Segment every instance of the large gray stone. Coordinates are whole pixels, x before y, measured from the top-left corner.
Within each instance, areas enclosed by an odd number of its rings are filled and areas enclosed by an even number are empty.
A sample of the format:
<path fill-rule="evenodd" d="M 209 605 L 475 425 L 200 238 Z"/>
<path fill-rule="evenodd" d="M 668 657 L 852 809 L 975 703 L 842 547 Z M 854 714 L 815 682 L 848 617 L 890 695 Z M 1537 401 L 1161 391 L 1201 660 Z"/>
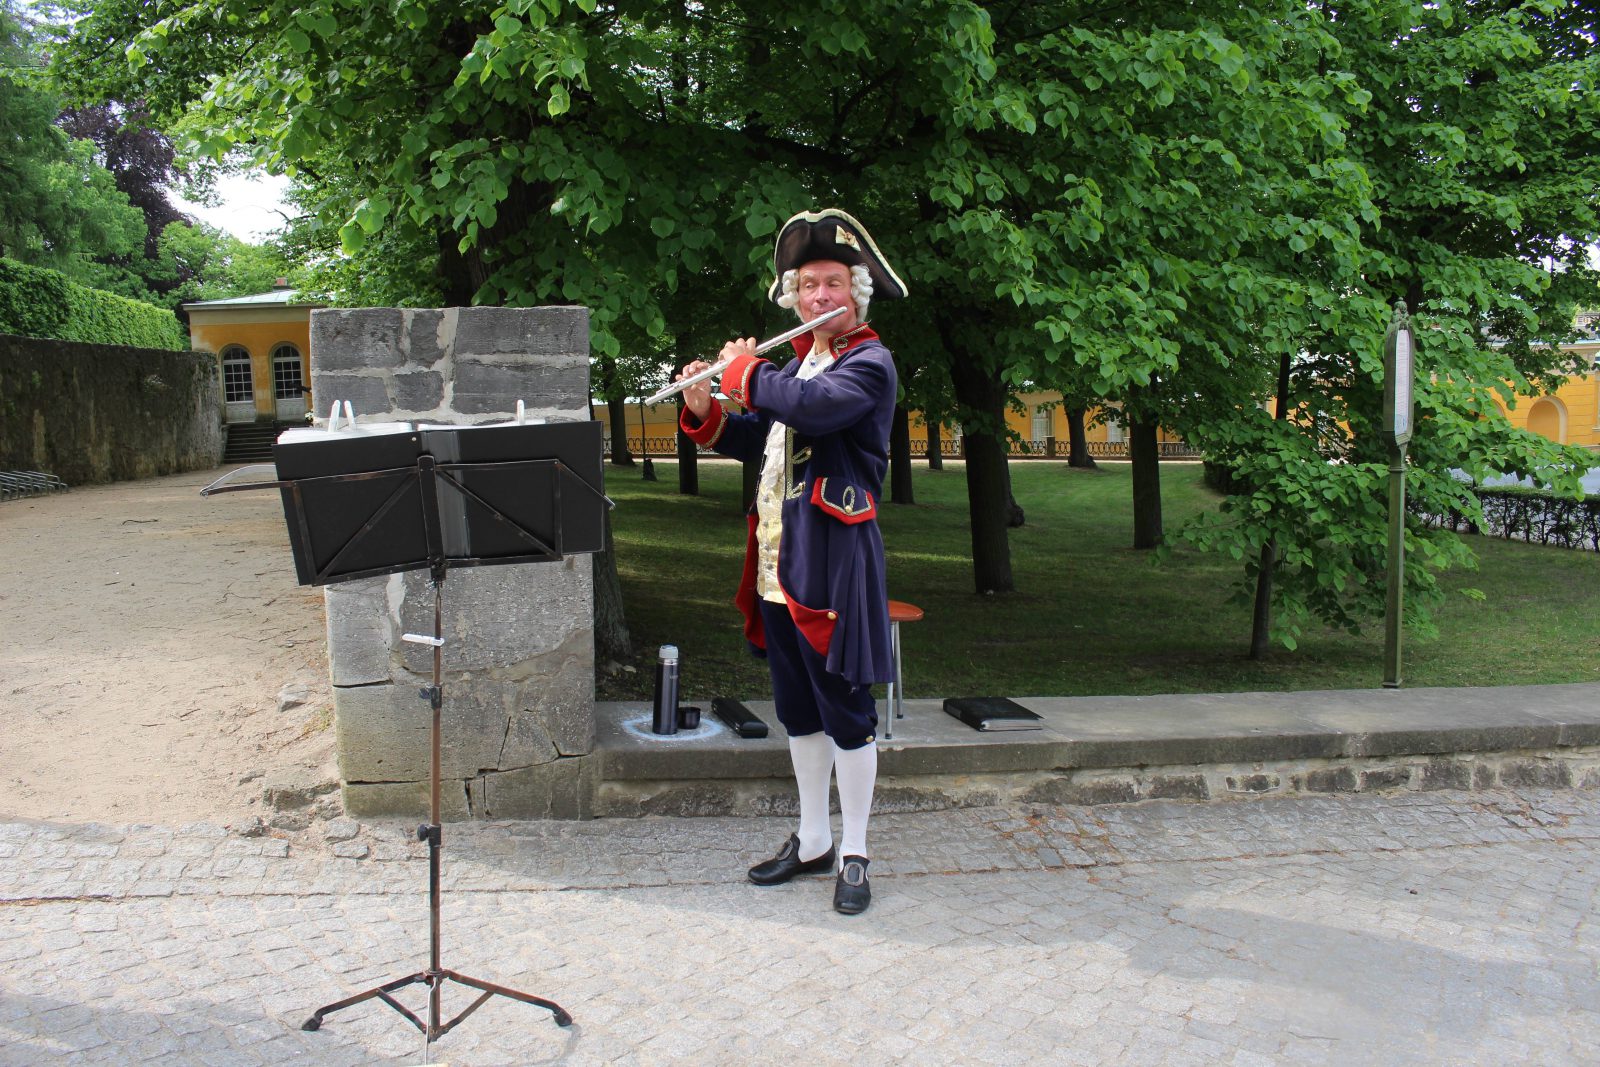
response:
<path fill-rule="evenodd" d="M 1300 710 L 1294 694 L 1198 694 L 1175 701 L 1168 697 L 1016 698 L 1023 705 L 1043 715 L 1052 731 L 1071 742 L 1064 767 L 1107 767 L 1201 763 L 1242 763 L 1268 759 L 1308 759 L 1336 757 L 1343 752 L 1345 739 L 1338 730 L 1314 722 Z"/>
<path fill-rule="evenodd" d="M 455 309 L 413 309 L 405 312 L 403 317 L 405 330 L 404 348 L 408 363 L 420 368 L 432 368 L 446 358 L 452 350 L 455 321 L 457 313 Z"/>
<path fill-rule="evenodd" d="M 543 356 L 578 355 L 588 358 L 588 308 L 572 306 L 568 307 L 510 308 L 461 308 L 458 312 L 454 350 L 457 356 L 523 354 Z"/>
<path fill-rule="evenodd" d="M 586 555 L 556 562 L 506 566 L 461 568 L 451 571 L 443 595 L 444 668 L 448 671 L 509 668 L 560 649 L 575 633 L 592 630 L 592 563 Z M 405 632 L 432 632 L 433 596 L 426 571 L 411 571 L 404 576 L 406 588 L 400 615 Z M 407 645 L 402 655 L 407 669 L 418 673 L 431 672 L 432 652 L 427 646 Z"/>
<path fill-rule="evenodd" d="M 531 675 L 514 684 L 512 697 L 515 710 L 506 740 L 507 755 L 500 766 L 536 761 L 511 754 L 519 751 L 524 733 L 532 735 L 537 727 L 537 736 L 553 745 L 562 756 L 587 755 L 594 750 L 596 734 L 594 711 L 594 663 L 592 630 L 586 629 L 572 633 L 563 645 L 542 657 Z"/>
<path fill-rule="evenodd" d="M 430 785 L 427 781 L 370 783 L 354 783 L 346 781 L 341 789 L 344 808 L 352 816 L 367 818 L 399 816 L 410 817 L 425 817 L 430 809 Z M 470 819 L 473 815 L 468 805 L 465 784 L 459 781 L 445 781 L 441 789 L 441 816 L 444 820 L 455 821 Z"/>
<path fill-rule="evenodd" d="M 317 372 L 314 368 L 312 376 L 312 390 L 320 409 L 316 414 L 325 417 L 335 401 L 349 401 L 356 416 L 372 421 L 372 416 L 383 416 L 392 412 L 392 401 L 387 384 L 383 377 L 367 374 Z"/>
<path fill-rule="evenodd" d="M 515 410 L 516 401 L 521 398 L 528 407 L 578 411 L 586 408 L 589 399 L 587 357 L 553 357 L 536 361 L 525 357 L 505 362 L 486 362 L 464 358 L 456 357 L 452 403 L 455 410 L 468 415 L 508 413 Z"/>
<path fill-rule="evenodd" d="M 421 413 L 432 412 L 442 404 L 444 399 L 444 378 L 439 372 L 431 370 L 418 371 L 399 371 L 394 374 L 392 392 L 395 408 L 401 411 Z"/>
<path fill-rule="evenodd" d="M 391 578 L 386 576 L 334 584 L 325 588 L 325 603 L 331 683 L 336 686 L 358 686 L 389 681 L 393 667 L 391 644 L 395 639 L 388 606 L 388 588 Z"/>
<path fill-rule="evenodd" d="M 1496 700 L 1471 699 L 1469 690 L 1424 688 L 1411 690 L 1382 689 L 1318 693 L 1314 714 L 1316 723 L 1347 735 L 1346 756 L 1377 756 L 1467 752 L 1550 747 L 1559 742 L 1560 725 L 1513 704 L 1500 706 Z"/>
<path fill-rule="evenodd" d="M 335 690 L 335 713 L 341 776 L 348 781 L 391 781 L 420 779 L 429 775 L 431 708 L 419 693 L 431 680 L 420 676 L 404 675 L 394 684 Z M 520 763 L 553 762 L 558 754 L 542 722 L 515 712 L 515 691 L 488 672 L 446 678 L 441 716 L 441 771 L 446 778 L 464 779 L 509 765 L 505 758 L 509 745 Z"/>
<path fill-rule="evenodd" d="M 431 726 L 431 708 L 418 695 L 417 686 L 384 684 L 334 689 L 335 732 L 340 776 L 346 783 L 420 780 L 428 775 L 429 738 Z"/>
<path fill-rule="evenodd" d="M 501 819 L 534 819 L 538 818 L 579 819 L 592 817 L 594 813 L 593 799 L 598 782 L 593 757 L 578 757 L 559 760 L 538 766 L 484 774 L 467 782 L 466 787 L 473 814 L 480 818 Z"/>
<path fill-rule="evenodd" d="M 406 361 L 402 348 L 403 312 L 395 308 L 364 308 L 360 309 L 319 309 L 311 311 L 311 347 L 313 372 L 401 366 Z"/>

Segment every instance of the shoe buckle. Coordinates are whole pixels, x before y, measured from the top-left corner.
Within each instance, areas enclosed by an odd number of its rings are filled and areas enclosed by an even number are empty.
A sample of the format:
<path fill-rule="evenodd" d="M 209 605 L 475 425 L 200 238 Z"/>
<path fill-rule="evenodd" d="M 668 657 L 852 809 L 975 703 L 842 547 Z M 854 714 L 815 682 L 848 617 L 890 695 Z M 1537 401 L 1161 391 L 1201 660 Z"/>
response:
<path fill-rule="evenodd" d="M 845 864 L 841 871 L 841 879 L 847 884 L 853 887 L 860 887 L 866 880 L 865 866 L 857 862 L 850 862 Z"/>

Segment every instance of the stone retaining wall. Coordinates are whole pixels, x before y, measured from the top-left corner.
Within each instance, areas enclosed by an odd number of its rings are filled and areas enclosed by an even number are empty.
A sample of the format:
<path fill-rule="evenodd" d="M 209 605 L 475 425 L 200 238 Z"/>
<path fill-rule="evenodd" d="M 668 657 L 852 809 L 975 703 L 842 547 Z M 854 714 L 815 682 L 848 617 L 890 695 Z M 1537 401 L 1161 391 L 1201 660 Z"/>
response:
<path fill-rule="evenodd" d="M 584 555 L 553 563 L 454 569 L 443 585 L 443 817 L 448 818 L 575 818 L 590 815 L 593 788 L 594 709 L 591 562 Z M 316 310 L 311 321 L 312 390 L 323 405 L 350 399 L 360 422 L 410 420 L 462 424 L 506 420 L 522 399 L 529 416 L 554 421 L 588 420 L 588 313 L 581 307 L 532 308 Z M 426 570 L 332 585 L 325 588 L 338 755 L 345 807 L 353 815 L 424 815 L 428 810 L 430 706 L 418 691 L 431 683 L 432 648 L 401 641 L 403 633 L 432 633 L 434 597 Z"/>
<path fill-rule="evenodd" d="M 1147 800 L 1247 800 L 1271 795 L 1476 790 L 1512 787 L 1600 789 L 1600 746 L 1541 750 L 1371 758 L 1290 760 L 1276 762 L 948 775 L 880 776 L 874 799 L 874 813 L 931 811 L 1021 803 L 1055 806 L 1129 803 Z M 661 816 L 798 815 L 797 802 L 792 778 L 747 778 L 697 781 L 616 780 L 601 782 L 594 815 L 616 817 Z"/>
<path fill-rule="evenodd" d="M 222 390 L 214 354 L 138 348 L 0 334 L 0 470 L 33 470 L 51 473 L 73 486 L 151 477 L 213 467 L 220 463 L 224 447 Z"/>

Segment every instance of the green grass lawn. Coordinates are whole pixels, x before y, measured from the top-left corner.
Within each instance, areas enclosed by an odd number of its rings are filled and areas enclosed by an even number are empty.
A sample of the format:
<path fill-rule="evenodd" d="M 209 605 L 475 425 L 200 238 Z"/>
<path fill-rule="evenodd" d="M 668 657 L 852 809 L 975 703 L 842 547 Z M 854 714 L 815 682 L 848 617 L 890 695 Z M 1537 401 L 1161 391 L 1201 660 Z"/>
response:
<path fill-rule="evenodd" d="M 958 462 L 937 473 L 917 464 L 914 506 L 883 505 L 880 519 L 888 556 L 889 594 L 924 608 L 927 619 L 902 627 L 908 696 L 1129 694 L 1378 687 L 1382 680 L 1383 620 L 1356 638 L 1338 631 L 1306 632 L 1294 653 L 1277 647 L 1265 661 L 1249 661 L 1250 608 L 1228 602 L 1241 565 L 1185 550 L 1158 566 L 1148 553 L 1131 550 L 1130 479 L 1126 463 L 1083 472 L 1050 461 L 1012 464 L 1014 492 L 1028 519 L 1009 539 L 1018 593 L 981 598 L 972 591 L 964 471 Z M 700 497 L 678 496 L 674 463 L 656 462 L 660 482 L 642 482 L 636 468 L 606 468 L 627 617 L 636 648 L 634 671 L 600 671 L 601 699 L 648 698 L 656 646 L 673 642 L 681 648 L 685 694 L 700 701 L 719 694 L 760 699 L 769 689 L 764 662 L 748 655 L 732 598 L 740 571 L 745 527 L 739 508 L 740 468 L 724 461 L 700 463 Z M 1441 579 L 1449 597 L 1436 619 L 1441 636 L 1427 642 L 1407 633 L 1401 674 L 1407 687 L 1496 685 L 1600 681 L 1600 555 L 1473 537 L 1481 570 L 1448 572 Z M 1199 464 L 1163 464 L 1163 512 L 1168 531 L 1220 499 L 1203 485 Z M 1483 602 L 1462 594 L 1468 587 L 1484 591 Z"/>

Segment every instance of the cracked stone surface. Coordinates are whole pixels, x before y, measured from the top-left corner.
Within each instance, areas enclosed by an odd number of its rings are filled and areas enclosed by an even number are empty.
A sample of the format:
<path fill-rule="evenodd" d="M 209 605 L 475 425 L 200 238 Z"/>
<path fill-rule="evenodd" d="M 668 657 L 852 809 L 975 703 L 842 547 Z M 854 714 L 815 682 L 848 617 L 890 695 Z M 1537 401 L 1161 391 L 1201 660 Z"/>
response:
<path fill-rule="evenodd" d="M 577 1022 L 561 1030 L 542 1009 L 496 997 L 433 1046 L 377 1000 L 330 1015 L 316 1034 L 298 1029 L 311 1010 L 427 965 L 427 860 L 412 823 L 368 823 L 340 845 L 237 835 L 216 826 L 0 825 L 0 1064 L 706 1063 L 1237 1064 L 1589 1064 L 1600 1061 L 1600 939 L 1592 920 L 1600 884 L 1600 792 L 1527 788 L 1474 793 L 1273 798 L 1203 805 L 1164 801 L 1105 808 L 1026 806 L 876 816 L 871 829 L 874 904 L 864 917 L 833 914 L 830 878 L 810 878 L 763 890 L 747 883 L 744 868 L 770 854 L 792 827 L 786 819 L 667 819 L 449 825 L 444 828 L 443 966 L 560 1002 Z M 472 1002 L 464 988 L 445 986 L 446 1018 Z M 414 1011 L 425 1011 L 424 989 L 395 994 Z"/>

